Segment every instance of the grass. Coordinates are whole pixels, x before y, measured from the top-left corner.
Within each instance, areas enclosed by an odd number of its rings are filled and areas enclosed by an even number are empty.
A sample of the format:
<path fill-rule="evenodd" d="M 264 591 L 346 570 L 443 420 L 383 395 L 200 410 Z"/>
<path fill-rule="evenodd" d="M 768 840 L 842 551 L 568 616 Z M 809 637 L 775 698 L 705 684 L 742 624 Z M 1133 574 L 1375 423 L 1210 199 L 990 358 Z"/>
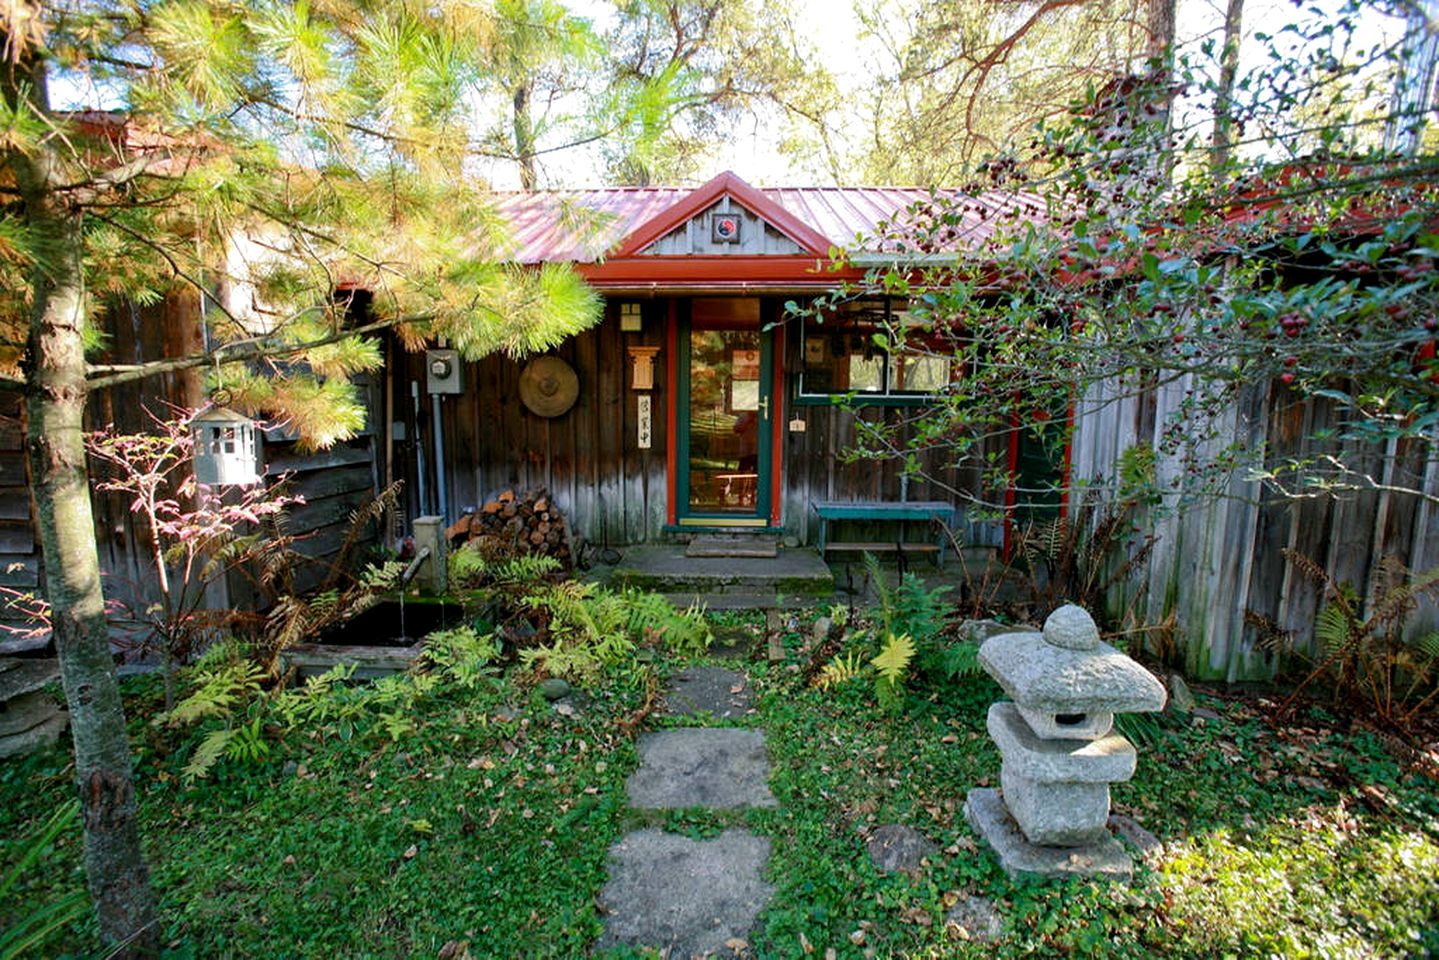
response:
<path fill-rule="evenodd" d="M 699 810 L 645 816 L 626 810 L 623 783 L 637 761 L 627 720 L 642 701 L 640 688 L 621 681 L 589 690 L 577 717 L 562 716 L 527 686 L 499 678 L 468 691 L 443 685 L 414 706 L 414 730 L 393 744 L 361 730 L 345 740 L 329 727 L 273 738 L 267 758 L 222 761 L 213 778 L 186 789 L 180 775 L 194 741 L 140 719 L 157 713 L 159 690 L 150 678 L 126 686 L 136 743 L 143 829 L 173 956 L 434 957 L 446 944 L 467 942 L 471 957 L 582 957 L 601 929 L 595 898 L 604 882 L 606 849 L 626 830 L 651 825 L 702 840 L 736 824 L 771 837 L 774 896 L 750 942 L 760 956 L 860 956 L 1383 957 L 1439 953 L 1439 793 L 1433 780 L 1400 767 L 1377 738 L 1317 714 L 1278 730 L 1264 721 L 1264 704 L 1200 697 L 1218 720 L 1160 724 L 1132 782 L 1113 788 L 1115 811 L 1130 814 L 1165 843 L 1132 884 L 1014 882 L 976 842 L 961 813 L 966 790 L 996 781 L 999 759 L 983 730 L 984 712 L 999 691 L 988 679 L 911 686 L 903 716 L 882 717 L 866 677 L 821 692 L 799 681 L 797 636 L 786 637 L 789 663 L 749 663 L 758 714 L 770 747 L 777 808 L 722 814 Z M 56 752 L 0 765 L 0 866 L 15 862 L 31 834 L 69 794 L 67 758 Z M 82 885 L 78 828 L 63 834 L 0 910 L 0 927 Z M 918 877 L 878 874 L 864 851 L 867 832 L 886 823 L 910 824 L 941 850 Z M 998 945 L 969 944 L 944 922 L 949 905 L 973 893 L 996 900 L 1007 928 Z M 87 920 L 48 943 L 36 956 L 94 956 L 98 950 Z M 753 630 L 759 620 L 725 614 L 724 625 Z"/>

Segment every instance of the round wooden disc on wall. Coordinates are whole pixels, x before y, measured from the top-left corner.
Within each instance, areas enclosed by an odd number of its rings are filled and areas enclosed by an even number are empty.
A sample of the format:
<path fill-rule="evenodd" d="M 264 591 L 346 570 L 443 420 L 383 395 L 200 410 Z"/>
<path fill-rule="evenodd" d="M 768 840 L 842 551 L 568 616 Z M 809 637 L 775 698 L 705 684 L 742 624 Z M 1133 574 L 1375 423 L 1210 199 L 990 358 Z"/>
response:
<path fill-rule="evenodd" d="M 567 362 L 557 356 L 547 355 L 531 360 L 522 371 L 519 382 L 520 399 L 530 411 L 539 416 L 549 418 L 560 416 L 569 410 L 577 400 L 579 387 L 577 374 Z"/>

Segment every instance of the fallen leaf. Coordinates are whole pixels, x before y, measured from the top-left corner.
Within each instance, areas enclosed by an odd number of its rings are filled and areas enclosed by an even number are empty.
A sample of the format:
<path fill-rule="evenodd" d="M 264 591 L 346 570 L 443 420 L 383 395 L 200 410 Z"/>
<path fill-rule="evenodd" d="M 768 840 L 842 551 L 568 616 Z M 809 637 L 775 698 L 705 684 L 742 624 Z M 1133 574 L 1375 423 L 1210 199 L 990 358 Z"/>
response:
<path fill-rule="evenodd" d="M 294 855 L 290 854 L 285 857 L 282 862 L 284 865 L 291 866 L 295 865 L 297 861 Z"/>
<path fill-rule="evenodd" d="M 406 850 L 403 855 L 404 859 L 412 859 L 418 854 L 418 846 L 412 843 Z"/>
<path fill-rule="evenodd" d="M 724 942 L 724 946 L 738 955 L 747 949 L 749 945 L 746 940 L 738 937 L 733 937 L 728 939 Z"/>
<path fill-rule="evenodd" d="M 933 920 L 928 910 L 921 907 L 914 907 L 902 912 L 901 916 L 904 921 L 910 923 L 923 927 L 927 927 L 932 926 Z"/>
<path fill-rule="evenodd" d="M 959 739 L 957 735 L 953 734 L 948 734 L 941 738 L 941 744 L 952 744 L 957 743 Z"/>
<path fill-rule="evenodd" d="M 800 932 L 799 939 L 801 948 L 804 955 L 811 955 L 814 951 L 814 947 L 808 940 L 806 936 L 803 932 Z"/>
<path fill-rule="evenodd" d="M 857 946 L 863 946 L 867 935 L 863 929 L 856 929 L 849 934 L 849 939 L 851 943 Z"/>

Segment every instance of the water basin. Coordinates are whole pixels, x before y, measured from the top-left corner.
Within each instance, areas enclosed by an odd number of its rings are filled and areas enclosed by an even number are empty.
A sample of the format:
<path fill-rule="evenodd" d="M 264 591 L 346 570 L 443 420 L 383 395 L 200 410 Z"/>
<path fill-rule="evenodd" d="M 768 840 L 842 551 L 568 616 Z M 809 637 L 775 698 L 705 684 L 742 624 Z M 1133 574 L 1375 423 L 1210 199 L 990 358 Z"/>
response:
<path fill-rule="evenodd" d="M 358 615 L 321 633 L 311 642 L 292 645 L 281 654 L 284 669 L 293 667 L 299 677 L 322 674 L 338 664 L 355 665 L 354 677 L 360 680 L 405 671 L 422 650 L 422 638 L 433 631 L 459 625 L 464 622 L 464 609 L 460 604 L 430 601 L 411 601 L 385 600 Z"/>

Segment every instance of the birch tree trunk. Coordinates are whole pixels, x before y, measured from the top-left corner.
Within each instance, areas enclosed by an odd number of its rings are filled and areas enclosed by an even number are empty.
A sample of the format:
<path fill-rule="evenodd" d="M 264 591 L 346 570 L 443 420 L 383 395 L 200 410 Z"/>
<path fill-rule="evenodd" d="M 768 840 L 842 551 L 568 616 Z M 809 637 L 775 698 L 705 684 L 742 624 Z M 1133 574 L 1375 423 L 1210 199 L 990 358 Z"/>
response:
<path fill-rule="evenodd" d="M 140 846 L 130 749 L 120 693 L 111 654 L 92 513 L 82 422 L 87 389 L 83 331 L 87 302 L 84 274 L 82 213 L 59 189 L 64 171 L 52 141 L 26 153 L 13 149 L 6 158 L 22 194 L 26 219 L 44 251 L 33 273 L 33 304 L 25 364 L 28 461 L 45 570 L 45 586 L 70 718 L 84 829 L 84 858 L 89 889 L 96 908 L 101 936 L 114 957 L 150 956 L 158 942 L 153 895 Z M 48 112 L 43 64 L 8 64 L 4 93 L 11 104 L 43 115 Z"/>

